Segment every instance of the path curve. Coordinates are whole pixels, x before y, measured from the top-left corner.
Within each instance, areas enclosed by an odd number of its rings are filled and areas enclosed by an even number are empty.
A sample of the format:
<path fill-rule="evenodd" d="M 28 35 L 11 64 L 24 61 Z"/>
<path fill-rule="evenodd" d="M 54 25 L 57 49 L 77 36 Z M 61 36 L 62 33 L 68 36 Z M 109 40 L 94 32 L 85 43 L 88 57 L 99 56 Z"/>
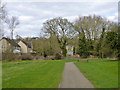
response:
<path fill-rule="evenodd" d="M 61 82 L 59 86 L 59 88 L 95 88 L 93 86 L 89 80 L 85 78 L 78 68 L 75 66 L 73 62 L 67 62 L 69 63 L 65 63 L 65 65 L 62 78 Z"/>

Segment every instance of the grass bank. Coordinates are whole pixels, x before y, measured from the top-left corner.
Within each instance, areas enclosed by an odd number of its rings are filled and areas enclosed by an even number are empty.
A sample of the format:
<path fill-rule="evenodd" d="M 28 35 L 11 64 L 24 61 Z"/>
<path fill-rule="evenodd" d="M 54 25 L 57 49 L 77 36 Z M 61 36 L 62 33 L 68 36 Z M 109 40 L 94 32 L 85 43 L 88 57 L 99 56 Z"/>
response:
<path fill-rule="evenodd" d="M 78 67 L 85 77 L 89 79 L 96 88 L 118 88 L 118 61 L 96 61 L 96 62 L 91 60 L 88 62 L 75 62 L 75 65 Z"/>

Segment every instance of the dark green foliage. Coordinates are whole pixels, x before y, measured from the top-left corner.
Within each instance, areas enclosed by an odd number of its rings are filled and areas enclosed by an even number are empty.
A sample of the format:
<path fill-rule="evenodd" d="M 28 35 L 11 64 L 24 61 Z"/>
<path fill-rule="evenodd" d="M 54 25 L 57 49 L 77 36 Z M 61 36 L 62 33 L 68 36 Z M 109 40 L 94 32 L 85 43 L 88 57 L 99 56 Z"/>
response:
<path fill-rule="evenodd" d="M 60 47 L 62 51 L 63 56 L 66 56 L 67 51 L 66 48 L 66 39 L 63 44 L 63 45 L 60 46 Z M 61 44 L 62 44 L 62 43 L 61 42 Z"/>
<path fill-rule="evenodd" d="M 65 46 L 62 50 L 63 51 L 63 55 L 66 56 L 67 51 Z"/>
<path fill-rule="evenodd" d="M 75 49 L 75 45 L 73 48 L 73 54 L 74 56 L 76 52 Z"/>
<path fill-rule="evenodd" d="M 47 55 L 46 52 L 44 50 L 44 56 L 46 59 Z"/>
<path fill-rule="evenodd" d="M 117 47 L 118 53 L 117 56 L 119 61 L 120 59 L 120 32 L 118 34 L 118 46 Z M 119 29 L 120 30 L 120 26 Z"/>
<path fill-rule="evenodd" d="M 118 34 L 116 32 L 112 31 L 110 32 L 108 32 L 106 36 L 106 43 L 109 44 L 111 49 L 116 49 L 118 45 Z"/>
<path fill-rule="evenodd" d="M 112 50 L 110 51 L 112 51 L 111 54 L 112 54 L 111 57 L 113 54 L 114 57 L 118 56 L 119 53 L 118 52 L 117 48 L 119 47 L 118 43 L 119 41 L 118 40 L 118 36 L 117 32 L 113 31 L 109 31 L 111 32 L 107 32 L 105 39 L 105 43 L 107 45 L 105 45 L 107 49 L 108 47 L 108 50 L 106 49 L 108 51 Z"/>
<path fill-rule="evenodd" d="M 88 56 L 88 52 L 87 47 L 88 49 L 87 44 L 84 31 L 83 30 L 82 28 L 82 32 L 79 36 L 79 40 L 78 47 L 79 45 L 78 53 L 80 56 L 86 58 Z"/>
<path fill-rule="evenodd" d="M 79 50 L 78 54 L 82 57 L 87 57 L 88 55 L 87 48 L 85 40 L 83 40 L 79 39 L 79 48 L 78 52 Z"/>
<path fill-rule="evenodd" d="M 104 57 L 104 50 L 103 52 L 104 42 L 105 32 L 105 28 L 103 26 L 102 30 L 102 34 L 100 36 L 99 43 L 98 41 L 97 48 L 97 52 L 99 57 L 102 58 Z"/>

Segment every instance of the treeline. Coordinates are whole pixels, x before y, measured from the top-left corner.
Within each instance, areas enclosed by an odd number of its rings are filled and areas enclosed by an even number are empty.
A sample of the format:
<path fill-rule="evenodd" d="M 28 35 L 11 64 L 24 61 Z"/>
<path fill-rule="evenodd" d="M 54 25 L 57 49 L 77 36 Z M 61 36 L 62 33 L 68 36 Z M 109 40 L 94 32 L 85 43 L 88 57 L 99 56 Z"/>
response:
<path fill-rule="evenodd" d="M 79 56 L 85 58 L 91 56 L 89 55 L 93 55 L 100 58 L 111 57 L 120 57 L 120 44 L 119 39 L 120 35 L 118 33 L 118 24 L 114 22 L 107 20 L 107 19 L 100 16 L 92 15 L 94 16 L 82 16 L 78 18 L 73 22 L 68 21 L 66 18 L 59 17 L 47 20 L 43 23 L 43 27 L 41 29 L 43 33 L 42 34 L 43 37 L 39 37 L 38 39 L 33 39 L 29 38 L 28 40 L 26 37 L 26 41 L 28 41 L 32 42 L 33 46 L 33 50 L 37 52 L 36 54 L 39 56 L 47 56 L 58 55 L 58 53 L 62 54 L 65 58 L 66 54 L 66 45 L 68 45 L 69 44 L 74 46 L 74 55 L 77 54 L 81 55 Z M 0 1 L 0 10 L 1 16 L 0 14 L 1 25 L 5 23 L 7 24 L 10 30 L 11 34 L 11 39 L 13 39 L 13 33 L 15 28 L 19 23 L 17 18 L 13 16 L 10 18 L 8 17 L 6 9 L 6 4 L 5 4 Z M 3 28 L 0 28 L 0 38 L 4 37 Z M 17 36 L 17 39 L 22 39 L 22 37 Z"/>
<path fill-rule="evenodd" d="M 42 31 L 44 35 L 45 36 L 38 38 L 40 39 L 25 39 L 28 41 L 32 41 L 33 46 L 35 51 L 37 51 L 37 54 L 42 56 L 47 55 L 49 56 L 54 55 L 57 53 L 62 53 L 63 56 L 66 56 L 66 45 L 68 45 L 69 44 L 74 46 L 74 54 L 79 54 L 81 58 L 82 57 L 85 58 L 90 56 L 91 55 L 101 58 L 112 57 L 110 58 L 118 57 L 119 53 L 119 51 L 118 49 L 120 45 L 118 45 L 118 27 L 117 23 L 110 21 L 105 18 L 103 18 L 100 16 L 92 15 L 94 16 L 83 16 L 78 18 L 73 22 L 68 21 L 66 18 L 59 17 L 47 20 L 47 21 L 43 23 Z"/>

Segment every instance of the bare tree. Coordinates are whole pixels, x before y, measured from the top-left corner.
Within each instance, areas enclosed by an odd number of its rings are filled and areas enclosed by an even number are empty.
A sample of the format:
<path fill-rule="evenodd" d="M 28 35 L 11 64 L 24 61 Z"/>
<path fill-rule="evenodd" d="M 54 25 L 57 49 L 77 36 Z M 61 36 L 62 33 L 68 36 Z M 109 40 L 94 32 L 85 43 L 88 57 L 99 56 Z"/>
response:
<path fill-rule="evenodd" d="M 19 26 L 19 21 L 17 17 L 15 16 L 10 17 L 12 18 L 8 18 L 4 21 L 8 24 L 8 28 L 10 29 L 11 35 L 11 39 L 13 39 L 13 35 L 14 29 L 15 29 L 18 24 Z"/>
<path fill-rule="evenodd" d="M 62 51 L 63 55 L 66 55 L 66 50 L 67 38 L 73 38 L 74 37 L 76 32 L 75 31 L 73 26 L 72 23 L 70 23 L 67 19 L 59 17 L 58 18 L 54 18 L 50 20 L 47 20 L 44 24 L 43 22 L 43 26 L 42 30 L 46 33 L 48 33 L 48 37 L 49 35 L 51 39 L 53 36 L 56 37 Z"/>
<path fill-rule="evenodd" d="M 4 19 L 6 18 L 7 14 L 5 7 L 7 5 L 1 1 L 3 0 L 0 0 L 0 38 L 2 38 L 4 34 L 3 31 L 3 27 Z"/>
<path fill-rule="evenodd" d="M 0 19 L 3 19 L 1 20 L 5 19 L 6 15 L 7 17 L 6 7 L 6 3 L 3 3 L 2 0 L 0 0 Z"/>
<path fill-rule="evenodd" d="M 23 38 L 19 35 L 18 34 L 14 37 L 16 37 L 16 40 L 22 40 Z"/>

